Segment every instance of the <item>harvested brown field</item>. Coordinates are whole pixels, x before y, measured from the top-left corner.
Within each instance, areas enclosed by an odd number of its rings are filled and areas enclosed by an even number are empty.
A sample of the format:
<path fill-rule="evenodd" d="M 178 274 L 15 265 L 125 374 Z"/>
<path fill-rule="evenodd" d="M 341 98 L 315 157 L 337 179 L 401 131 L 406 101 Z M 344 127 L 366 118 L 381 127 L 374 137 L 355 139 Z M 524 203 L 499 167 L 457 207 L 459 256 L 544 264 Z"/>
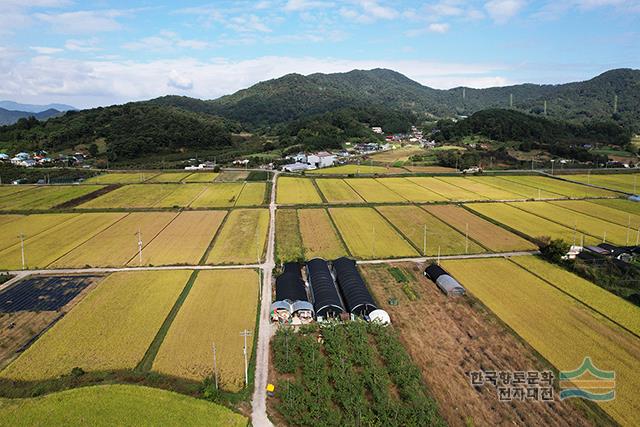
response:
<path fill-rule="evenodd" d="M 444 221 L 462 233 L 465 233 L 468 229 L 469 237 L 482 245 L 492 251 L 499 252 L 503 252 L 523 250 L 535 250 L 536 246 L 532 243 L 490 222 L 485 220 L 461 207 L 453 205 L 429 205 L 422 208 Z"/>
<path fill-rule="evenodd" d="M 215 182 L 233 182 L 244 181 L 249 175 L 250 171 L 244 170 L 224 170 L 215 178 Z"/>
<path fill-rule="evenodd" d="M 403 342 L 413 360 L 420 368 L 433 397 L 438 401 L 441 414 L 450 425 L 485 425 L 489 426 L 526 425 L 564 426 L 569 423 L 573 426 L 591 425 L 569 401 L 548 403 L 513 401 L 508 403 L 498 401 L 497 390 L 489 386 L 476 389 L 470 383 L 468 372 L 482 370 L 502 370 L 521 371 L 550 369 L 534 355 L 532 350 L 518 339 L 478 303 L 470 297 L 448 298 L 441 293 L 434 284 L 422 276 L 414 263 L 393 264 L 400 268 L 411 281 L 411 286 L 419 297 L 413 301 L 409 300 L 385 265 L 371 265 L 360 268 L 381 308 L 389 312 L 395 328 L 399 330 Z M 396 298 L 399 304 L 394 306 L 387 303 L 390 298 Z"/>

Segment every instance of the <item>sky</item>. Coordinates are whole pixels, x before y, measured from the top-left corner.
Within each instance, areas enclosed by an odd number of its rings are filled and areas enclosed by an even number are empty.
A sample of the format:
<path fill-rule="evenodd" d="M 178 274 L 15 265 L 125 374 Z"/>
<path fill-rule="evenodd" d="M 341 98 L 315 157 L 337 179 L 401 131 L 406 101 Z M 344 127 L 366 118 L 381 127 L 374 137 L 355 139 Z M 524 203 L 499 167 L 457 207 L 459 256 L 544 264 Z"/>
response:
<path fill-rule="evenodd" d="M 0 0 L 0 98 L 27 103 L 66 103 L 81 108 L 109 105 L 173 94 L 212 99 L 287 73 L 344 72 L 354 69 L 390 68 L 428 86 L 444 89 L 463 85 L 476 88 L 523 83 L 559 83 L 587 79 L 613 68 L 640 68 L 640 0 L 436 0 L 432 1 L 386 0 L 271 0 L 256 1 L 98 0 Z"/>

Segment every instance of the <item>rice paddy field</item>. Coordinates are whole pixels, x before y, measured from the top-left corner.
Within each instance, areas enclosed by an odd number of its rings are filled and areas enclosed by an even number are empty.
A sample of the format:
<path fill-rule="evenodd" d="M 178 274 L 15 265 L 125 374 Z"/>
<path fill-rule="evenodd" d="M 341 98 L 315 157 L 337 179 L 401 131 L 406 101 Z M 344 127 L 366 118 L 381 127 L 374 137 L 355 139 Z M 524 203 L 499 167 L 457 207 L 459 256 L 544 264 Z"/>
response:
<path fill-rule="evenodd" d="M 243 338 L 238 334 L 245 329 L 254 332 L 258 305 L 259 274 L 254 270 L 238 270 L 216 270 L 200 271 L 188 295 L 165 337 L 153 364 L 153 370 L 170 375 L 197 381 L 213 376 L 212 359 L 212 342 L 216 345 L 218 377 L 221 387 L 226 390 L 236 392 L 244 387 L 243 353 Z M 253 338 L 247 338 L 248 358 L 252 354 Z"/>
<path fill-rule="evenodd" d="M 277 262 L 283 262 L 300 260 L 304 259 L 304 248 L 301 237 L 298 216 L 296 209 L 279 209 L 276 213 L 276 239 L 275 244 L 276 258 Z"/>
<path fill-rule="evenodd" d="M 536 187 L 505 179 L 502 177 L 496 177 L 484 176 L 482 177 L 468 177 L 467 179 L 498 188 L 519 195 L 526 199 L 558 199 L 567 198 L 565 196 L 545 190 L 541 186 Z"/>
<path fill-rule="evenodd" d="M 158 172 L 128 172 L 124 173 L 109 173 L 96 176 L 89 178 L 84 181 L 85 184 L 126 184 L 141 183 L 147 181 L 157 175 L 158 175 Z"/>
<path fill-rule="evenodd" d="M 362 165 L 350 164 L 348 165 L 343 165 L 306 171 L 305 174 L 320 175 L 352 175 L 365 174 L 369 175 L 374 174 L 398 174 L 407 173 L 407 171 L 401 168 L 381 166 L 375 166 L 363 164 Z"/>
<path fill-rule="evenodd" d="M 257 206 L 265 204 L 265 198 L 267 190 L 267 184 L 260 182 L 246 182 L 236 202 L 235 206 L 240 207 L 246 207 Z"/>
<path fill-rule="evenodd" d="M 219 173 L 213 172 L 196 172 L 184 178 L 182 182 L 189 183 L 210 183 L 214 181 L 218 177 Z"/>
<path fill-rule="evenodd" d="M 419 249 L 420 253 L 424 255 L 435 255 L 439 254 L 446 255 L 472 253 L 480 253 L 485 251 L 482 247 L 472 240 L 466 240 L 464 235 L 421 208 L 416 206 L 381 206 L 376 209 L 407 238 L 412 242 L 414 247 Z"/>
<path fill-rule="evenodd" d="M 70 267 L 81 268 L 87 266 L 113 267 L 124 266 L 138 254 L 138 231 L 140 231 L 143 248 L 147 245 L 177 217 L 178 212 L 135 212 L 127 215 L 112 226 L 95 235 L 90 239 L 72 250 L 52 263 L 49 267 L 58 268 Z"/>
<path fill-rule="evenodd" d="M 351 179 L 345 179 L 345 182 L 350 186 L 368 203 L 399 203 L 406 202 L 406 199 L 377 180 L 373 178 L 355 178 Z"/>
<path fill-rule="evenodd" d="M 484 216 L 515 231 L 520 232 L 533 239 L 537 239 L 546 236 L 556 239 L 562 239 L 568 242 L 580 241 L 580 235 L 576 233 L 572 229 L 515 207 L 509 204 L 501 203 L 473 203 L 464 205 L 474 212 Z M 586 235 L 585 240 L 585 244 L 597 243 L 595 239 Z"/>
<path fill-rule="evenodd" d="M 598 368 L 609 371 L 615 371 L 616 378 L 615 385 L 616 398 L 608 402 L 599 402 L 600 407 L 622 425 L 637 425 L 640 421 L 640 402 L 637 398 L 637 391 L 640 387 L 640 378 L 637 374 L 640 369 L 640 339 L 555 287 L 506 259 L 485 259 L 481 260 L 444 260 L 441 265 L 448 271 L 477 298 L 548 361 L 560 370 L 574 370 L 581 365 L 585 357 L 589 356 Z"/>
<path fill-rule="evenodd" d="M 483 183 L 482 181 L 464 177 L 439 177 L 438 179 L 449 184 L 454 185 L 477 195 L 477 198 L 488 198 L 492 200 L 519 200 L 524 198 L 521 194 L 510 191 Z"/>
<path fill-rule="evenodd" d="M 151 177 L 147 182 L 154 183 L 175 183 L 180 182 L 184 179 L 192 174 L 191 172 L 164 172 Z"/>
<path fill-rule="evenodd" d="M 572 198 L 597 197 L 617 197 L 621 194 L 610 191 L 591 187 L 583 185 L 546 177 L 538 176 L 504 176 L 500 178 L 510 181 L 526 185 L 534 188 L 538 188 L 564 196 Z"/>
<path fill-rule="evenodd" d="M 383 178 L 377 180 L 377 181 L 396 193 L 400 195 L 411 202 L 430 202 L 445 201 L 449 199 L 415 183 L 404 178 Z"/>
<path fill-rule="evenodd" d="M 233 207 L 236 203 L 245 184 L 238 182 L 226 182 L 207 185 L 204 191 L 191 203 L 190 207 L 197 208 L 220 207 Z"/>
<path fill-rule="evenodd" d="M 150 425 L 177 426 L 190 425 L 194 426 L 221 425 L 233 427 L 243 427 L 247 425 L 247 419 L 225 407 L 199 399 L 164 390 L 133 385 L 101 385 L 63 391 L 29 399 L 0 399 L 0 417 L 4 424 L 14 426 L 24 425 L 107 426 L 138 426 L 141 420 Z"/>
<path fill-rule="evenodd" d="M 211 264 L 248 264 L 259 263 L 263 256 L 266 241 L 269 222 L 269 211 L 265 209 L 235 209 L 229 213 L 225 222 L 217 237 L 209 254 L 206 263 Z"/>
<path fill-rule="evenodd" d="M 359 258 L 394 258 L 412 256 L 418 256 L 418 252 L 373 208 L 330 208 L 329 212 L 348 248 L 352 255 Z"/>
<path fill-rule="evenodd" d="M 179 188 L 181 188 L 180 184 L 131 184 L 123 186 L 105 194 L 80 205 L 81 208 L 94 209 L 119 208 L 149 208 L 154 206 Z"/>
<path fill-rule="evenodd" d="M 4 215 L 0 216 L 4 220 L 0 225 L 0 251 L 15 245 L 19 245 L 21 240 L 20 235 L 23 235 L 24 239 L 27 240 L 35 237 L 49 229 L 57 226 L 77 216 L 79 214 L 66 213 L 62 214 L 52 214 L 14 215 Z"/>
<path fill-rule="evenodd" d="M 246 170 L 222 170 L 214 181 L 219 182 L 238 182 L 245 181 L 248 177 L 251 171 Z"/>
<path fill-rule="evenodd" d="M 279 177 L 277 187 L 276 202 L 279 204 L 291 205 L 300 204 L 321 204 L 322 200 L 316 189 L 312 180 L 305 178 Z"/>
<path fill-rule="evenodd" d="M 640 182 L 640 174 L 612 174 L 608 175 L 596 174 L 578 174 L 576 175 L 564 175 L 560 177 L 565 179 L 582 183 L 594 185 L 631 194 L 637 194 Z"/>
<path fill-rule="evenodd" d="M 423 187 L 454 201 L 468 201 L 487 200 L 487 197 L 482 196 L 452 184 L 433 177 L 409 177 L 407 179 Z"/>
<path fill-rule="evenodd" d="M 44 210 L 53 208 L 61 204 L 86 195 L 103 188 L 103 186 L 97 185 L 50 185 L 31 187 L 27 190 L 13 193 L 0 198 L 0 210 Z"/>
<path fill-rule="evenodd" d="M 190 276 L 192 272 L 185 270 L 164 271 L 122 272 L 114 273 L 105 279 L 72 310 L 61 319 L 0 373 L 0 378 L 25 381 L 37 381 L 69 374 L 74 367 L 79 367 L 88 372 L 93 371 L 132 369 L 140 362 Z"/>
<path fill-rule="evenodd" d="M 198 264 L 214 237 L 226 215 L 227 211 L 183 211 L 163 229 L 160 234 L 144 247 L 142 251 L 142 263 L 136 255 L 127 264 L 133 266 L 142 265 L 193 265 Z"/>
<path fill-rule="evenodd" d="M 629 200 L 617 199 L 608 199 L 606 200 L 592 200 L 591 202 L 597 205 L 609 207 L 618 210 L 632 214 L 636 215 L 640 215 L 640 203 L 634 202 Z"/>
<path fill-rule="evenodd" d="M 87 241 L 126 216 L 126 213 L 87 213 L 73 216 L 68 220 L 51 226 L 40 233 L 26 239 L 24 244 L 25 266 L 30 269 L 46 267 L 77 247 Z M 0 251 L 0 269 L 17 270 L 22 268 L 22 247 L 17 241 L 16 243 Z M 37 222 L 42 219 L 39 216 L 33 215 L 29 217 Z"/>
<path fill-rule="evenodd" d="M 426 205 L 422 208 L 457 230 L 461 233 L 468 233 L 469 237 L 484 247 L 495 252 L 503 252 L 527 250 L 534 250 L 538 247 L 527 240 L 473 214 L 467 210 L 459 206 L 448 204 L 450 205 Z"/>
<path fill-rule="evenodd" d="M 327 259 L 333 259 L 348 255 L 348 252 L 340 238 L 326 209 L 315 208 L 317 209 L 299 209 L 297 212 L 301 238 L 305 259 L 311 259 L 317 257 Z"/>
<path fill-rule="evenodd" d="M 511 257 L 512 261 L 556 288 L 578 300 L 640 338 L 640 308 L 602 288 L 558 266 L 549 263 L 538 257 L 533 256 Z"/>
<path fill-rule="evenodd" d="M 0 199 L 6 196 L 8 196 L 22 191 L 26 191 L 35 188 L 35 186 L 29 185 L 0 185 Z"/>
<path fill-rule="evenodd" d="M 328 203 L 335 204 L 364 203 L 364 199 L 359 196 L 357 192 L 342 179 L 326 178 L 324 179 L 316 179 L 315 181 L 322 194 Z"/>
<path fill-rule="evenodd" d="M 583 234 L 593 236 L 596 240 L 610 242 L 619 245 L 624 245 L 628 244 L 633 236 L 630 228 L 625 227 L 581 213 L 574 211 L 546 202 L 528 202 L 526 203 L 511 203 L 510 205 L 525 211 L 539 216 L 565 226 L 566 228 L 574 229 Z"/>
<path fill-rule="evenodd" d="M 413 145 L 414 146 L 407 146 L 372 154 L 370 157 L 373 161 L 384 163 L 388 163 L 392 164 L 398 162 L 404 162 L 408 161 L 411 156 L 418 154 L 422 154 L 427 151 L 421 147 Z"/>
<path fill-rule="evenodd" d="M 571 200 L 561 201 L 548 202 L 557 206 L 591 216 L 599 219 L 617 224 L 625 227 L 630 226 L 633 230 L 637 230 L 640 225 L 640 215 L 625 212 L 625 211 L 598 204 L 592 202 L 594 201 Z"/>

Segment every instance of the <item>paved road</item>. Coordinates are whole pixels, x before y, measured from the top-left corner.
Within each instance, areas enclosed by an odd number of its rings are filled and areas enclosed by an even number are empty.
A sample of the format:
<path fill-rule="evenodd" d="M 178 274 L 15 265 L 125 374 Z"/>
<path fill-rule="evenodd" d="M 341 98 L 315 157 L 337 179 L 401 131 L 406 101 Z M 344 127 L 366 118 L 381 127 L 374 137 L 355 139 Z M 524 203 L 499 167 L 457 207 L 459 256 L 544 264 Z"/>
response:
<path fill-rule="evenodd" d="M 266 408 L 266 389 L 268 378 L 269 354 L 269 343 L 273 332 L 273 328 L 270 321 L 270 310 L 272 290 L 272 278 L 275 265 L 274 248 L 275 250 L 275 219 L 277 207 L 275 202 L 276 192 L 276 183 L 278 172 L 274 172 L 270 204 L 270 219 L 266 258 L 265 262 L 262 267 L 262 285 L 259 327 L 259 333 L 257 345 L 254 390 L 252 401 L 252 425 L 256 427 L 269 426 L 273 426 L 267 417 Z"/>

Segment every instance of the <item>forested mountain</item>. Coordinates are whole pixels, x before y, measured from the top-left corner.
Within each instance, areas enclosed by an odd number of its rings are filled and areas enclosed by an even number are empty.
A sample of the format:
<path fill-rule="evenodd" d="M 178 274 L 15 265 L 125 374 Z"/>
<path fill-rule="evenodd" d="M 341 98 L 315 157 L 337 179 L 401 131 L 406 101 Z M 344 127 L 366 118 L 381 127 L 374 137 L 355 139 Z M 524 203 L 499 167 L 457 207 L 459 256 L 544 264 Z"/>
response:
<path fill-rule="evenodd" d="M 231 146 L 231 132 L 239 129 L 235 124 L 215 116 L 181 110 L 177 108 L 160 106 L 143 103 L 130 103 L 122 105 L 78 111 L 70 111 L 61 116 L 42 123 L 32 118 L 19 120 L 15 125 L 0 127 L 0 145 L 16 149 L 42 149 L 58 151 L 81 144 L 90 145 L 102 139 L 106 142 L 108 155 L 111 160 L 118 160 L 122 158 L 134 158 L 150 153 L 176 152 L 182 149 L 221 148 Z"/>
<path fill-rule="evenodd" d="M 16 122 L 21 118 L 26 118 L 32 116 L 39 120 L 46 120 L 52 117 L 55 117 L 63 114 L 62 112 L 54 109 L 48 109 L 44 111 L 36 113 L 27 111 L 21 111 L 9 110 L 4 108 L 0 108 L 0 125 L 8 125 L 12 124 Z"/>
<path fill-rule="evenodd" d="M 34 113 L 39 113 L 48 110 L 57 110 L 63 112 L 73 110 L 78 110 L 74 107 L 66 104 L 53 103 L 44 105 L 36 104 L 25 104 L 7 100 L 2 100 L 4 101 L 0 101 L 0 107 L 9 110 L 18 111 L 22 111 Z"/>
<path fill-rule="evenodd" d="M 446 90 L 437 90 L 422 85 L 397 72 L 383 69 L 375 69 L 368 71 L 355 70 L 347 73 L 302 75 L 290 74 L 280 78 L 266 81 L 215 100 L 204 101 L 183 97 L 168 96 L 149 101 L 156 104 L 169 105 L 189 110 L 214 114 L 254 125 L 270 125 L 348 107 L 383 106 L 388 109 L 409 110 L 419 114 L 429 113 L 439 117 L 457 115 L 468 115 L 487 108 L 508 108 L 513 98 L 513 109 L 544 116 L 544 102 L 547 101 L 547 117 L 575 121 L 595 119 L 613 119 L 635 130 L 640 130 L 640 70 L 623 69 L 611 70 L 587 81 L 555 85 L 525 84 L 484 89 L 458 88 Z"/>

